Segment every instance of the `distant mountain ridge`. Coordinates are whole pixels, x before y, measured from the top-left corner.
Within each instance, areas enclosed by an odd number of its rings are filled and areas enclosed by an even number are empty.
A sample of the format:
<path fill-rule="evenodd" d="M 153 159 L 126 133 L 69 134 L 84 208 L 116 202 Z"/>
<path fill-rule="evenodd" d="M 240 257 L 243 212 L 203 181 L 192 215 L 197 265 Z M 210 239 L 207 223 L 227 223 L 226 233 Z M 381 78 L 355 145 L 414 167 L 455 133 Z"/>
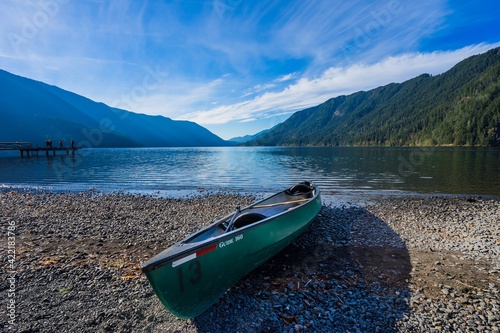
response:
<path fill-rule="evenodd" d="M 273 146 L 278 145 L 300 146 L 309 145 L 323 146 L 350 145 L 386 145 L 405 146 L 446 145 L 493 146 L 500 145 L 500 48 L 495 48 L 483 54 L 470 57 L 462 61 L 446 72 L 436 76 L 424 74 L 399 84 L 393 83 L 368 91 L 363 91 L 330 99 L 322 104 L 295 113 L 289 118 L 264 135 L 247 143 L 249 145 Z"/>
<path fill-rule="evenodd" d="M 258 138 L 269 132 L 272 129 L 265 129 L 267 130 L 263 130 L 253 135 L 248 135 L 236 137 L 229 139 L 228 141 L 237 143 L 242 144 L 240 143 L 245 143 L 247 142 Z"/>
<path fill-rule="evenodd" d="M 43 145 L 45 140 L 51 138 L 55 144 L 61 139 L 67 146 L 72 139 L 78 145 L 90 147 L 161 147 L 184 146 L 225 146 L 230 144 L 198 124 L 187 121 L 175 121 L 166 117 L 145 115 L 111 107 L 54 86 L 19 76 L 0 70 L 0 84 L 2 95 L 0 102 L 0 142 L 21 141 L 30 142 L 35 145 Z"/>

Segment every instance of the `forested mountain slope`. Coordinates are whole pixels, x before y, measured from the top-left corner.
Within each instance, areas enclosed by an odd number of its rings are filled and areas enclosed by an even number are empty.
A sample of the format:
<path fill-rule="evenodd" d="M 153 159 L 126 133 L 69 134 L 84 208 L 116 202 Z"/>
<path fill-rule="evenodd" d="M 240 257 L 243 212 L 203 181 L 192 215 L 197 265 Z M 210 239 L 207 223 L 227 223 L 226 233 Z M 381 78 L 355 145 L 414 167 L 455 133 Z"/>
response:
<path fill-rule="evenodd" d="M 473 56 L 462 61 L 446 72 L 436 76 L 425 74 L 399 84 L 394 83 L 371 90 L 333 98 L 320 105 L 297 112 L 284 122 L 261 137 L 248 143 L 252 145 L 417 145 L 456 145 L 487 146 L 500 145 L 500 47 L 479 55 Z"/>

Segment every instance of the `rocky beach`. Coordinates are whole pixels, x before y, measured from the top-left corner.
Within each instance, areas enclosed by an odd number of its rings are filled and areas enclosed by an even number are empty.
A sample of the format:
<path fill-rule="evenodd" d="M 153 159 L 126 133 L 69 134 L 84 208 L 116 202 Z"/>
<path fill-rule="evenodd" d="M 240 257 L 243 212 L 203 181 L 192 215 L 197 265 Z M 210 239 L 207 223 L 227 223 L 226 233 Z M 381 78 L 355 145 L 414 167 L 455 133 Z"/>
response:
<path fill-rule="evenodd" d="M 430 196 L 390 196 L 353 203 L 325 203 L 320 213 L 309 229 L 292 244 L 229 289 L 223 297 L 205 313 L 194 319 L 178 319 L 164 309 L 140 269 L 141 263 L 182 238 L 234 210 L 236 206 L 245 206 L 256 200 L 254 196 L 215 192 L 180 198 L 166 198 L 118 193 L 112 194 L 89 192 L 78 193 L 20 192 L 12 190 L 0 193 L 0 216 L 2 235 L 0 246 L 2 257 L 0 296 L 1 332 L 335 332 L 500 332 L 500 200 L 474 197 Z"/>

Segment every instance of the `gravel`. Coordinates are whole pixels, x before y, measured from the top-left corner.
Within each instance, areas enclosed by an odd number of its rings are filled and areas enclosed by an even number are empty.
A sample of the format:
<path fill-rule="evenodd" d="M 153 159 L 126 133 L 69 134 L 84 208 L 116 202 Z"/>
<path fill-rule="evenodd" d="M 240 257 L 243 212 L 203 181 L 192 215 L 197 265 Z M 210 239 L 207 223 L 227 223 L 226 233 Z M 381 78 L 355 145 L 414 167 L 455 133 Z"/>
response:
<path fill-rule="evenodd" d="M 0 331 L 11 332 L 290 332 L 500 332 L 500 202 L 494 199 L 442 197 L 384 197 L 366 204 L 325 204 L 310 228 L 292 244 L 232 287 L 215 305 L 194 320 L 178 319 L 165 310 L 140 271 L 141 263 L 170 245 L 211 222 L 257 199 L 251 196 L 228 193 L 210 193 L 176 199 L 124 194 L 27 192 L 8 191 L 0 194 L 0 219 L 3 236 L 0 240 L 2 259 L 0 293 L 2 301 Z M 14 243 L 8 237 L 13 225 L 15 229 Z M 13 248 L 16 256 L 13 262 L 8 258 Z"/>

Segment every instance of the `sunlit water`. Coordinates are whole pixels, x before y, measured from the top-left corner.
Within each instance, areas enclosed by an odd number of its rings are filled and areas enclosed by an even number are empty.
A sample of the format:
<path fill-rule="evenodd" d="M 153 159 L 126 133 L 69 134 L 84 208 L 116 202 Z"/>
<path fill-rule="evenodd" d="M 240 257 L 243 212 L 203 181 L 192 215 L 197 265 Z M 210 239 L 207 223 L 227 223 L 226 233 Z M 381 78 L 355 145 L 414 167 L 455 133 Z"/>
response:
<path fill-rule="evenodd" d="M 0 152 L 0 186 L 4 188 L 32 188 L 62 191 L 78 191 L 87 190 L 159 193 L 212 190 L 271 193 L 303 180 L 311 180 L 317 183 L 325 195 L 348 195 L 353 196 L 378 193 L 425 193 L 472 194 L 500 196 L 500 148 L 438 148 L 330 147 L 224 147 L 220 148 L 141 148 L 131 149 L 117 148 L 83 149 L 73 155 L 39 156 L 20 158 L 18 151 Z"/>

